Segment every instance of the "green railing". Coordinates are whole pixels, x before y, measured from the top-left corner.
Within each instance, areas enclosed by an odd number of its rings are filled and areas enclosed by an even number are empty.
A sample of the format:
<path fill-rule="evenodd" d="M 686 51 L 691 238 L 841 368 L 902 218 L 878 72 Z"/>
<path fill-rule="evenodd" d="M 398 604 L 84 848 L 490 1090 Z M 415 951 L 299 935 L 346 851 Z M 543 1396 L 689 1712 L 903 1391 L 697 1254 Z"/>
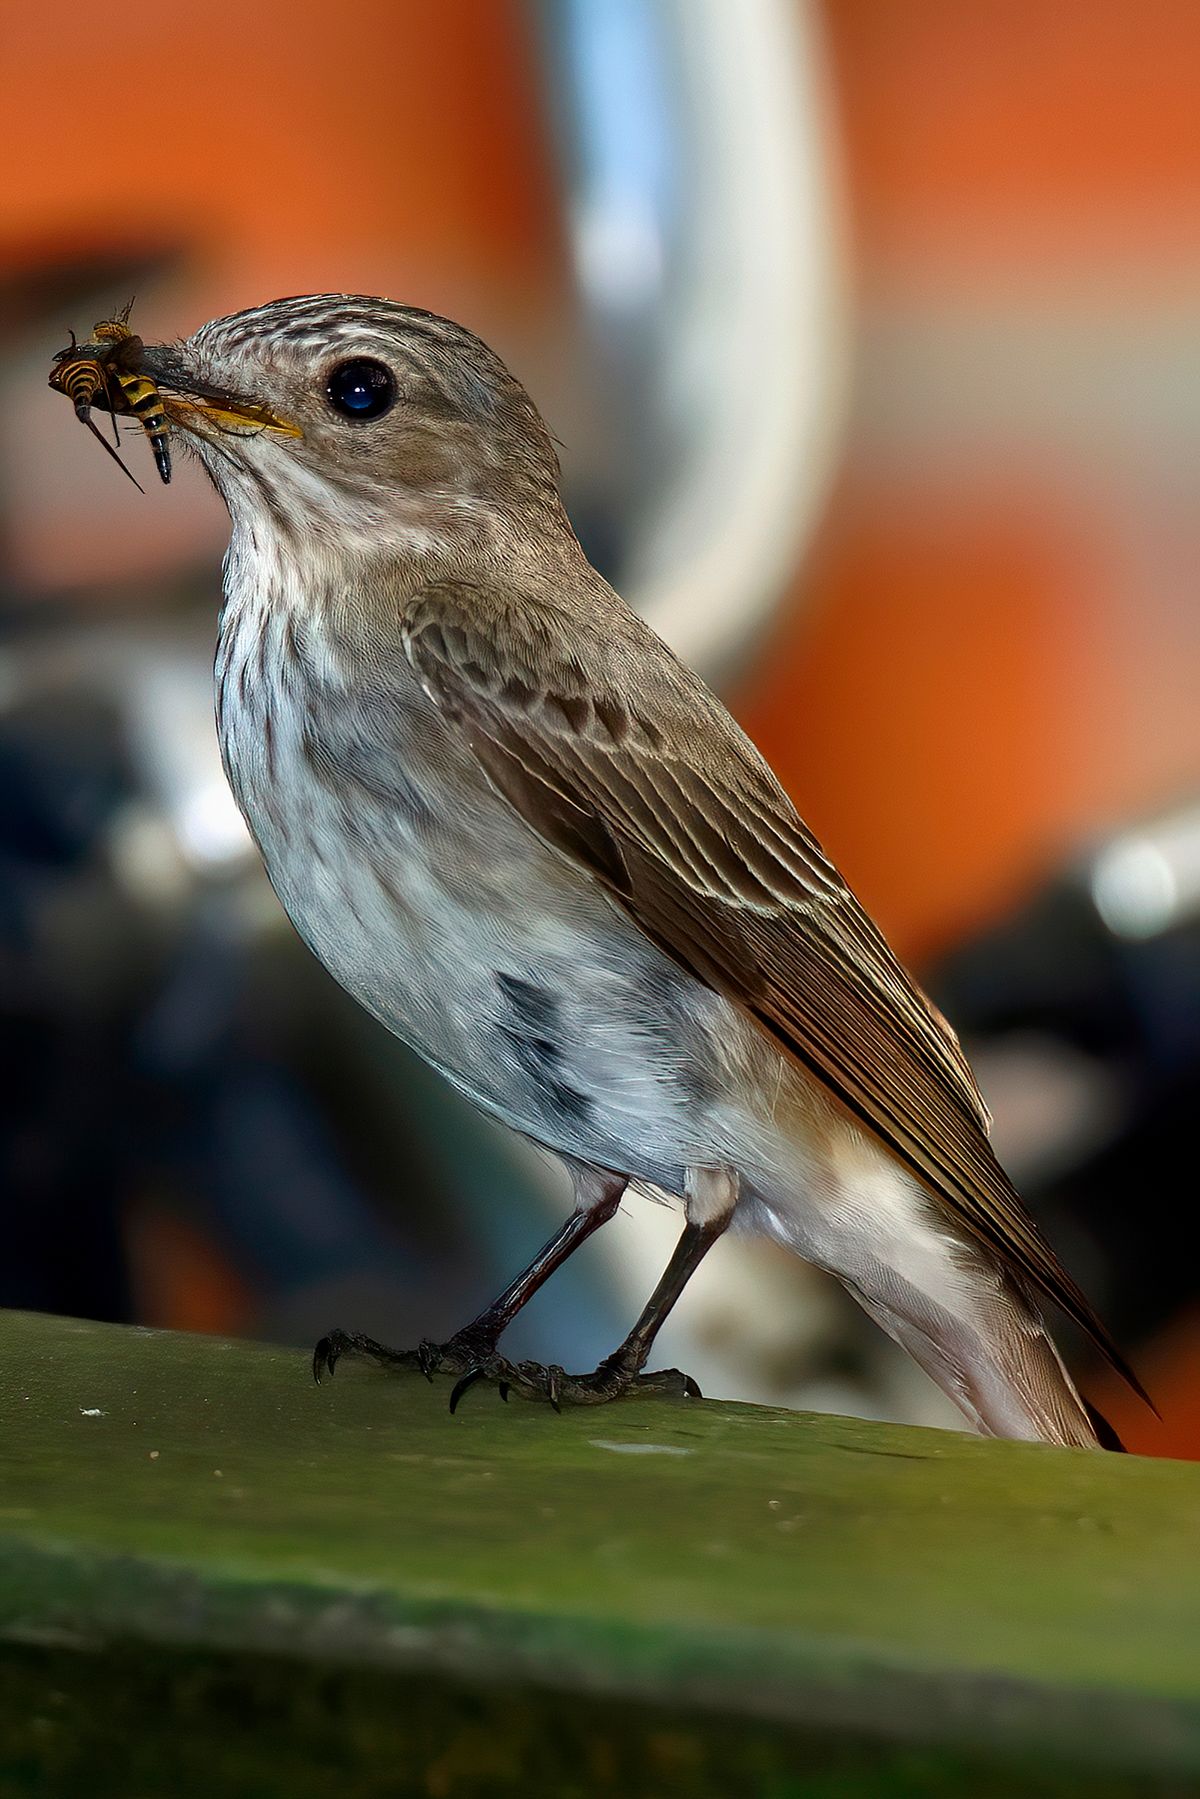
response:
<path fill-rule="evenodd" d="M 11 1313 L 0 1322 L 0 1792 L 135 1799 L 144 1794 L 349 1799 L 397 1794 L 700 1795 L 1167 1793 L 1200 1791 L 1200 1468 L 715 1403 L 638 1400 L 562 1416 L 476 1388 L 450 1418 L 447 1387 L 346 1363 L 318 1390 L 302 1353 Z"/>

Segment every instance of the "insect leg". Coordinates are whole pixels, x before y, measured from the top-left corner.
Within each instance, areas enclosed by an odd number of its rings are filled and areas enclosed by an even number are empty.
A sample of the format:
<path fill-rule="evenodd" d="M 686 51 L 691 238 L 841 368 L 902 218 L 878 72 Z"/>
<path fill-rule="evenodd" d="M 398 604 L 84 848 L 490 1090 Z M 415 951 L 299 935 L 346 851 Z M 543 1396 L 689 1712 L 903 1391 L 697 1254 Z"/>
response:
<path fill-rule="evenodd" d="M 89 429 L 97 438 L 101 445 L 138 489 L 141 493 L 145 491 L 117 452 L 109 443 L 89 416 L 84 421 Z"/>

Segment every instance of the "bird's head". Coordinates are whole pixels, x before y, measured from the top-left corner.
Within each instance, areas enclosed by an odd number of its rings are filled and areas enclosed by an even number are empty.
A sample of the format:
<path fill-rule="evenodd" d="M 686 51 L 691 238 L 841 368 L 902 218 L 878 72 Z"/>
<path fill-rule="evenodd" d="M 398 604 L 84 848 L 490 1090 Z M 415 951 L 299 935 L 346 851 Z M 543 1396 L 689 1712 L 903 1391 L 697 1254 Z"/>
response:
<path fill-rule="evenodd" d="M 285 299 L 208 323 L 182 344 L 146 348 L 143 367 L 158 383 L 171 424 L 192 444 L 228 505 L 235 525 L 331 544 L 340 538 L 402 553 L 448 527 L 517 528 L 545 507 L 558 513 L 558 460 L 534 403 L 497 357 L 467 329 L 426 311 L 375 298 L 323 294 Z"/>

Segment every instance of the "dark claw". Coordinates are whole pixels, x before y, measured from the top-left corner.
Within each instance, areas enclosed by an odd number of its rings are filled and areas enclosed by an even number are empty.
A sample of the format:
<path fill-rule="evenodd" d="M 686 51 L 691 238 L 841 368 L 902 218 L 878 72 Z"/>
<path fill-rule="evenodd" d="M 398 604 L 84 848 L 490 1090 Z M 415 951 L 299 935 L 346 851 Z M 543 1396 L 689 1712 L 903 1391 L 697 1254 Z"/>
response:
<path fill-rule="evenodd" d="M 315 1382 L 320 1385 L 325 1375 L 333 1376 L 340 1352 L 331 1337 L 327 1336 L 319 1340 L 313 1352 L 312 1369 Z"/>
<path fill-rule="evenodd" d="M 544 1400 L 559 1414 L 566 1406 L 603 1404 L 633 1390 L 701 1400 L 701 1389 L 693 1378 L 674 1368 L 643 1374 L 620 1351 L 608 1358 L 590 1375 L 568 1375 L 561 1366 L 524 1363 L 514 1366 L 495 1353 L 493 1340 L 470 1328 L 440 1347 L 425 1338 L 415 1351 L 394 1351 L 361 1334 L 335 1329 L 318 1341 L 312 1356 L 313 1377 L 318 1385 L 333 1372 L 344 1353 L 370 1358 L 388 1368 L 418 1369 L 431 1381 L 436 1372 L 453 1373 L 468 1364 L 450 1393 L 449 1408 L 452 1415 L 469 1389 L 481 1380 L 493 1381 L 502 1400 L 507 1402 L 514 1389 L 530 1400 Z"/>
<path fill-rule="evenodd" d="M 485 1377 L 486 1370 L 478 1365 L 466 1373 L 456 1384 L 451 1393 L 449 1404 L 450 1414 L 454 1414 L 462 1398 L 472 1385 Z"/>

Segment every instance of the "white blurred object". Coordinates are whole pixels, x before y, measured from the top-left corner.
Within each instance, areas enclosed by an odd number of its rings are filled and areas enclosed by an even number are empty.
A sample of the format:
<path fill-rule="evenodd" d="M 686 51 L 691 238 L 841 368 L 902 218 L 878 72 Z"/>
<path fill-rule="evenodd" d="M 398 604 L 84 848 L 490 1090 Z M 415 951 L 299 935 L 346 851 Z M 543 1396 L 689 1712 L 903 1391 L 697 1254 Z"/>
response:
<path fill-rule="evenodd" d="M 972 1065 L 993 1113 L 992 1145 L 1019 1188 L 1048 1184 L 1119 1135 L 1127 1124 L 1131 1099 L 1119 1072 L 1101 1059 L 1047 1032 L 1011 1031 L 970 1048 Z"/>
<path fill-rule="evenodd" d="M 254 845 L 225 780 L 214 730 L 210 639 L 207 633 L 169 619 L 141 624 L 108 623 L 37 638 L 0 656 L 0 706 L 49 698 L 70 705 L 84 695 L 102 698 L 114 713 L 136 769 L 142 793 L 116 813 L 110 848 L 117 875 L 142 899 L 153 905 L 179 905 L 195 877 L 252 876 L 254 884 L 265 886 Z"/>
<path fill-rule="evenodd" d="M 198 875 L 219 874 L 257 864 L 257 856 L 248 831 L 224 776 L 214 731 L 211 653 L 207 642 L 181 635 L 145 632 L 139 635 L 137 677 L 125 687 L 131 741 L 148 782 L 171 822 L 182 856 Z"/>
<path fill-rule="evenodd" d="M 628 566 L 630 591 L 657 627 L 688 659 L 717 670 L 736 656 L 775 605 L 798 566 L 824 501 L 837 443 L 848 353 L 841 326 L 842 273 L 824 54 L 814 10 L 791 0 L 679 0 L 674 9 L 680 33 L 689 134 L 687 219 L 690 239 L 681 248 L 684 276 L 676 282 L 661 368 L 662 398 L 668 416 L 688 421 L 680 462 L 634 542 Z"/>
<path fill-rule="evenodd" d="M 607 395 L 622 535 L 620 588 L 687 659 L 711 673 L 730 665 L 778 601 L 802 556 L 826 493 L 837 445 L 847 377 L 842 232 L 825 50 L 816 8 L 793 0 L 603 0 L 567 0 L 549 11 L 568 185 L 567 209 L 582 309 L 603 361 L 615 370 L 615 395 Z"/>
<path fill-rule="evenodd" d="M 1135 941 L 1146 940 L 1194 919 L 1200 910 L 1200 808 L 1188 806 L 1116 836 L 1097 853 L 1090 872 L 1091 897 L 1104 923 L 1115 936 Z"/>

